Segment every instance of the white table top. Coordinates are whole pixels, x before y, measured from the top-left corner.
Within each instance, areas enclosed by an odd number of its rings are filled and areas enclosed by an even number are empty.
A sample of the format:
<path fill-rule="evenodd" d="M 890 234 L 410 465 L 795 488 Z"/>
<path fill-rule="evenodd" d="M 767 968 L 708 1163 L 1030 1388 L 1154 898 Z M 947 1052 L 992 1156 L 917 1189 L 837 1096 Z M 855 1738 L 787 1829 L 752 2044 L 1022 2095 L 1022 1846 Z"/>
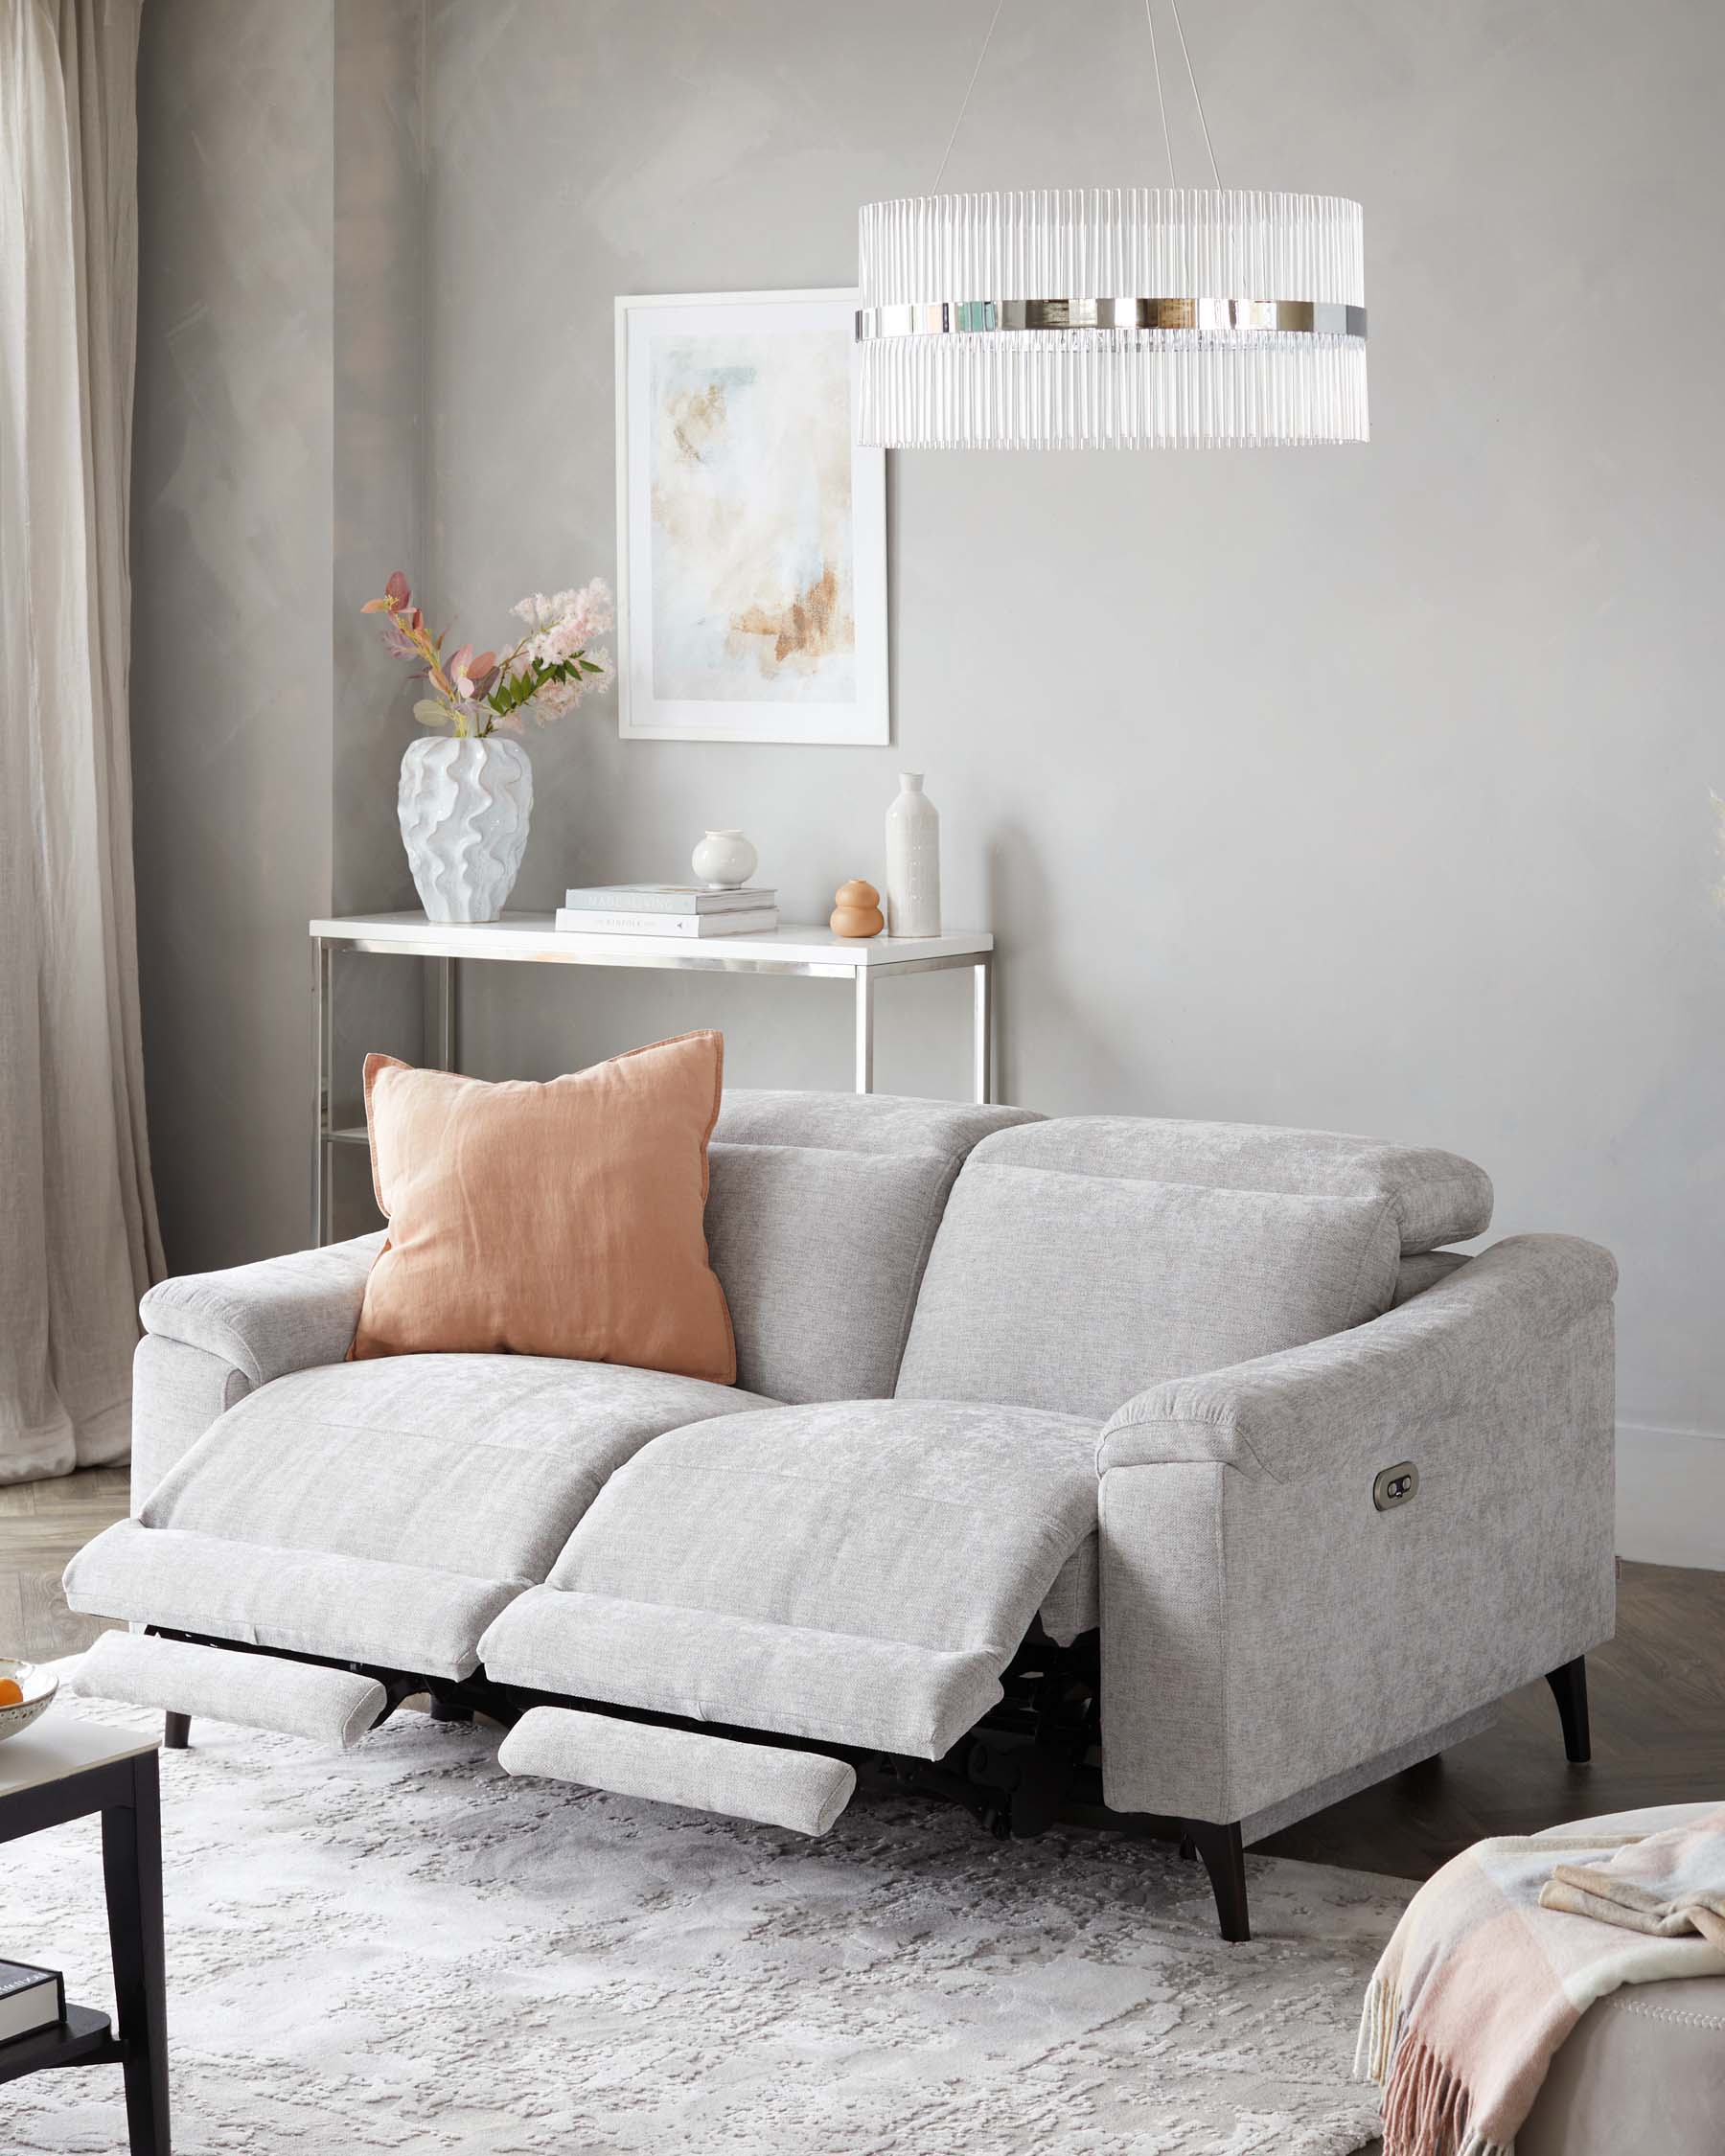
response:
<path fill-rule="evenodd" d="M 821 925 L 786 925 L 770 934 L 702 937 L 619 935 L 557 930 L 550 913 L 506 913 L 494 924 L 431 924 L 420 911 L 311 919 L 310 935 L 358 946 L 474 958 L 559 960 L 575 963 L 680 963 L 699 969 L 762 970 L 773 967 L 821 968 L 853 973 L 877 968 L 975 957 L 993 952 L 992 932 L 957 932 L 924 938 L 844 938 Z"/>
<path fill-rule="evenodd" d="M 0 1743 L 0 1799 L 110 1763 L 138 1756 L 159 1750 L 159 1736 L 108 1727 L 79 1718 L 67 1710 L 64 1701 L 58 1697 L 39 1719 L 27 1730 Z"/>

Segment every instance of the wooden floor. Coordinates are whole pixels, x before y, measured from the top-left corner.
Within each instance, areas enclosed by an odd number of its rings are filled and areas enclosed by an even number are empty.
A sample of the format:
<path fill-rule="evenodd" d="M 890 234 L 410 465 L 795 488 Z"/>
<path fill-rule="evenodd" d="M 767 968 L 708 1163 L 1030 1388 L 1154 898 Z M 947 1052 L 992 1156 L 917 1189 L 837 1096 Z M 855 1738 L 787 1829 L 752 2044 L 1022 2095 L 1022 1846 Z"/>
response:
<path fill-rule="evenodd" d="M 119 1466 L 87 1470 L 51 1480 L 0 1486 L 0 1655 L 44 1661 L 81 1650 L 104 1628 L 102 1620 L 75 1616 L 67 1610 L 59 1585 L 60 1574 L 71 1556 L 103 1528 L 127 1514 L 128 1469 Z"/>
<path fill-rule="evenodd" d="M 1572 1818 L 1657 1802 L 1725 1799 L 1725 1573 L 1628 1564 L 1622 1571 L 1617 1639 L 1589 1658 L 1594 1750 L 1592 1766 L 1572 1768 L 1564 1758 L 1556 1709 L 1542 1681 L 1511 1696 L 1493 1728 L 1441 1756 L 1321 1812 L 1257 1846 L 1263 1851 L 1418 1879 L 1484 1835 L 1534 1830 Z M 81 1649 L 103 1626 L 67 1611 L 58 1584 L 61 1569 L 82 1544 L 127 1510 L 127 1472 L 117 1468 L 88 1471 L 58 1480 L 0 1488 L 0 1653 L 42 1660 Z"/>

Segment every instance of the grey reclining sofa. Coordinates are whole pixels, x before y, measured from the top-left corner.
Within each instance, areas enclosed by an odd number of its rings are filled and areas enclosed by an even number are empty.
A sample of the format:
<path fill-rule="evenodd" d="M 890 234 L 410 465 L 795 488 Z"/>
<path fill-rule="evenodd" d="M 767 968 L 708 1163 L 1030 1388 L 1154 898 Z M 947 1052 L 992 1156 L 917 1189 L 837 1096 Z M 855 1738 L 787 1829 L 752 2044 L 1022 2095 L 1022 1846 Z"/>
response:
<path fill-rule="evenodd" d="M 623 1366 L 495 1355 L 345 1362 L 377 1237 L 156 1286 L 145 1298 L 136 1376 L 132 1516 L 91 1542 L 64 1575 L 71 1607 L 148 1628 L 106 1635 L 88 1663 L 88 1686 L 167 1709 L 172 1744 L 195 1711 L 353 1740 L 417 1691 L 445 1718 L 499 1717 L 505 1765 L 823 1831 L 863 1772 L 967 1804 L 993 1831 L 1033 1835 L 1065 1810 L 1185 1834 L 1208 1864 L 1226 1938 L 1248 1936 L 1242 1846 L 1481 1729 L 1511 1687 L 1550 1675 L 1572 1758 L 1588 1749 L 1582 1656 L 1614 1629 L 1612 1258 L 1567 1236 L 1514 1236 L 1470 1258 L 1444 1248 L 1487 1228 L 1491 1185 L 1460 1158 L 1326 1134 L 810 1093 L 731 1092 L 712 1142 L 708 1238 L 738 1337 L 736 1388 Z"/>

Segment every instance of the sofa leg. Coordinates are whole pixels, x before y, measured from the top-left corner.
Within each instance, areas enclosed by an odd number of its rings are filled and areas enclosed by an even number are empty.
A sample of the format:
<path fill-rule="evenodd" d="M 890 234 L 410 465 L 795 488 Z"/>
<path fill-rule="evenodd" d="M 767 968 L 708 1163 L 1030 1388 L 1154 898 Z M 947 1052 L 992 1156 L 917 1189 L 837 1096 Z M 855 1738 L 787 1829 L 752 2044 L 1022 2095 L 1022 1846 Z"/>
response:
<path fill-rule="evenodd" d="M 167 1710 L 164 1717 L 164 1749 L 181 1750 L 189 1748 L 190 1714 Z"/>
<path fill-rule="evenodd" d="M 1188 1820 L 1184 1824 L 1183 1847 L 1188 1840 L 1205 1864 L 1215 1899 L 1221 1936 L 1229 1943 L 1247 1942 L 1251 1938 L 1241 1826 L 1237 1822 L 1226 1824 Z"/>
<path fill-rule="evenodd" d="M 1591 1759 L 1590 1728 L 1585 1658 L 1578 1657 L 1548 1673 L 1547 1680 L 1558 1707 L 1567 1758 L 1573 1763 L 1586 1763 Z"/>
<path fill-rule="evenodd" d="M 474 1717 L 472 1709 L 448 1703 L 433 1693 L 430 1708 L 430 1718 L 433 1723 L 457 1726 L 471 1725 Z"/>

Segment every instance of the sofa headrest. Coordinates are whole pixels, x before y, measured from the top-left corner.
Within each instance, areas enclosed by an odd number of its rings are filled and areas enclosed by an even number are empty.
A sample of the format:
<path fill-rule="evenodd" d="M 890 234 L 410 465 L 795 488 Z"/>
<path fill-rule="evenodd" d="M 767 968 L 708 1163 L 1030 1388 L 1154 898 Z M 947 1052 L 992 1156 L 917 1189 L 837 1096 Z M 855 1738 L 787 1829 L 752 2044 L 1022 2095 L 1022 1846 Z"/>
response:
<path fill-rule="evenodd" d="M 1367 1137 L 1268 1126 L 1151 1118 L 1086 1116 L 1058 1118 L 999 1132 L 975 1146 L 968 1166 L 1009 1165 L 1125 1180 L 1322 1197 L 1380 1196 L 1392 1202 L 1403 1254 L 1425 1252 L 1482 1234 L 1490 1226 L 1493 1185 L 1483 1170 L 1459 1156 L 1432 1148 L 1404 1147 Z"/>
<path fill-rule="evenodd" d="M 715 1142 L 828 1149 L 867 1153 L 933 1152 L 956 1161 L 988 1135 L 1039 1120 L 1036 1111 L 889 1095 L 783 1089 L 726 1089 L 713 1137 Z"/>

